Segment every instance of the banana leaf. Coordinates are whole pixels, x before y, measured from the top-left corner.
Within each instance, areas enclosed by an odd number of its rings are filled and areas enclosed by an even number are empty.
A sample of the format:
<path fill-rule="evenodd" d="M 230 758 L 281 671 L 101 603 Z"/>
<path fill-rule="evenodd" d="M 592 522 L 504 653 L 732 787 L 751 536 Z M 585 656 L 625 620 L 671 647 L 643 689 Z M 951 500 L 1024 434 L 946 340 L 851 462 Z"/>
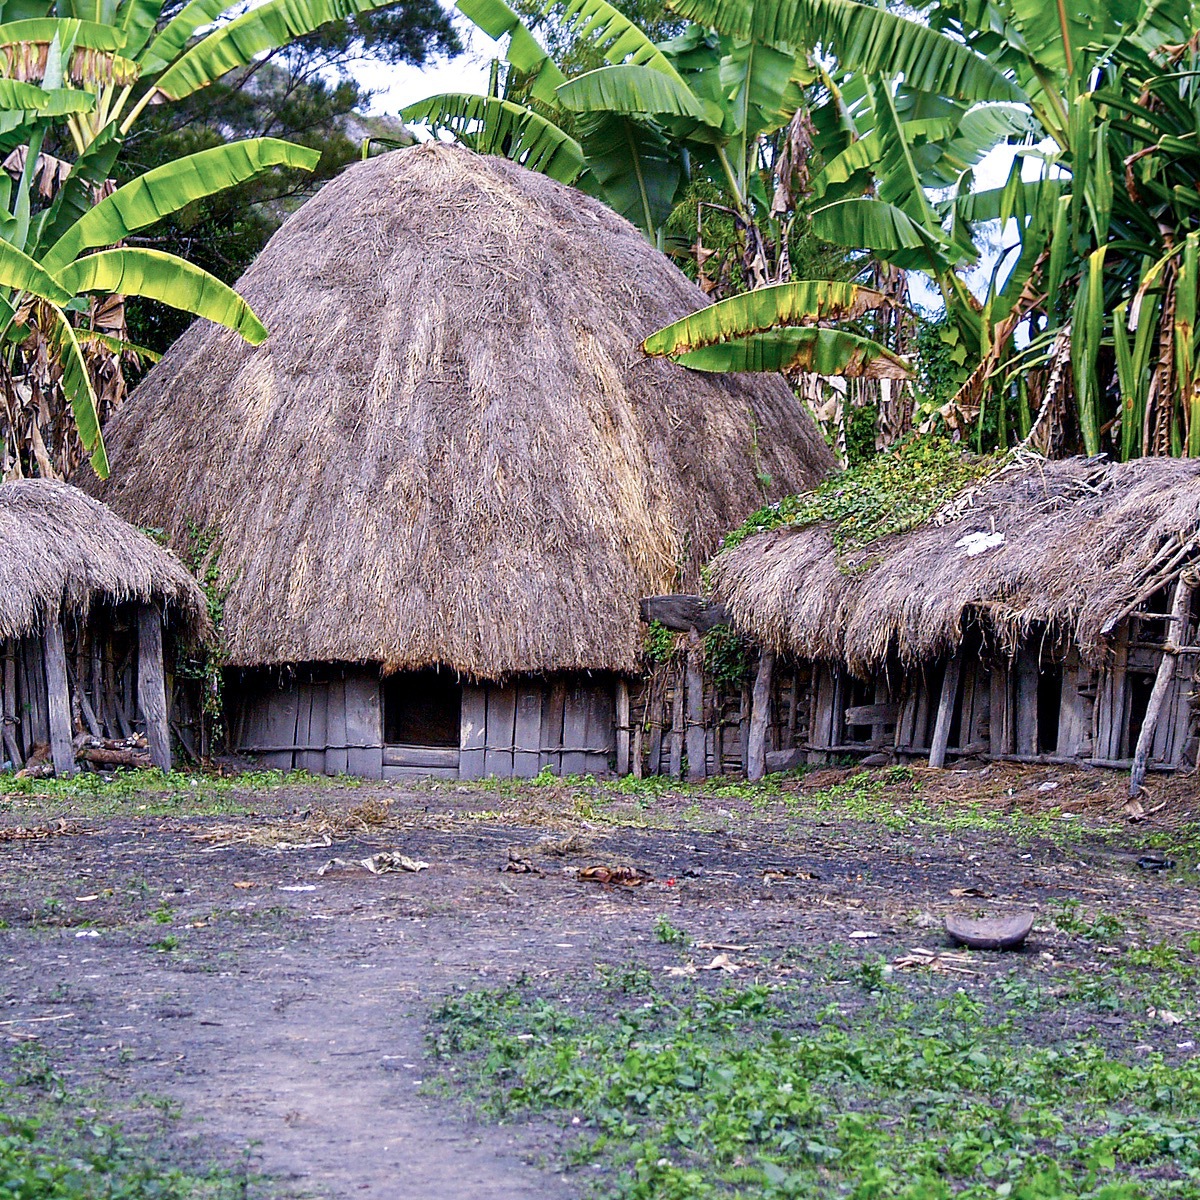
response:
<path fill-rule="evenodd" d="M 267 331 L 244 300 L 230 287 L 202 269 L 176 256 L 161 251 L 139 248 L 120 248 L 84 256 L 69 264 L 57 273 L 57 282 L 71 294 L 99 291 L 108 294 L 131 295 L 155 300 L 220 324 L 240 334 L 250 344 L 257 345 L 266 339 Z"/>
<path fill-rule="evenodd" d="M 319 152 L 276 139 L 263 138 L 227 144 L 178 159 L 139 176 L 90 209 L 54 243 L 43 257 L 43 266 L 55 274 L 87 249 L 111 246 L 137 230 L 153 224 L 194 201 L 254 177 L 269 167 L 282 166 L 311 170 L 319 160 Z"/>

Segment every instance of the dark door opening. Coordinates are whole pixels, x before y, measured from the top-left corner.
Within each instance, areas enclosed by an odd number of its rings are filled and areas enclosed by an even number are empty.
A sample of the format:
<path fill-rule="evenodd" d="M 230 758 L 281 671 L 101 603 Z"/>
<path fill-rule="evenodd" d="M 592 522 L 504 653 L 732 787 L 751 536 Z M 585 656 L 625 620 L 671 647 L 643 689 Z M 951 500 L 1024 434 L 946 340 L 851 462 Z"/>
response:
<path fill-rule="evenodd" d="M 1054 754 L 1058 751 L 1063 681 L 1063 669 L 1061 664 L 1052 663 L 1041 666 L 1037 682 L 1037 724 L 1038 754 Z"/>
<path fill-rule="evenodd" d="M 1125 757 L 1130 757 L 1134 754 L 1144 722 L 1155 680 L 1154 675 L 1130 672 L 1126 675 L 1129 701 L 1129 716 L 1126 735 L 1122 742 L 1122 752 Z"/>
<path fill-rule="evenodd" d="M 458 748 L 460 740 L 462 686 L 450 673 L 427 670 L 397 674 L 386 678 L 383 683 L 384 731 L 386 744 L 446 747 Z"/>

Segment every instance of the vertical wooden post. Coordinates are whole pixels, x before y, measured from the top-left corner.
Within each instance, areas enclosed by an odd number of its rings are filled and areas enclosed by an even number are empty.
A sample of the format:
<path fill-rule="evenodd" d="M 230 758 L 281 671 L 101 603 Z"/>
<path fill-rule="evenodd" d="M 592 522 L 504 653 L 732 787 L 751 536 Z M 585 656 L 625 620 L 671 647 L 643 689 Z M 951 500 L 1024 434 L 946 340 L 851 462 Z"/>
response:
<path fill-rule="evenodd" d="M 56 776 L 67 777 L 76 773 L 72 735 L 69 686 L 62 625 L 58 622 L 48 622 L 43 637 L 43 650 L 48 702 L 48 720 L 52 755 Z"/>
<path fill-rule="evenodd" d="M 960 649 L 947 664 L 942 686 L 931 742 L 929 766 L 937 768 L 944 767 L 955 702 L 957 694 L 962 662 L 962 653 Z"/>
<path fill-rule="evenodd" d="M 1130 777 L 1130 797 L 1136 797 L 1141 790 L 1159 719 L 1174 677 L 1180 645 L 1185 643 L 1186 626 L 1192 598 L 1192 587 L 1181 578 L 1176 582 L 1163 652 L 1136 745 Z"/>
<path fill-rule="evenodd" d="M 739 747 L 743 771 L 748 777 L 750 768 L 749 749 L 749 737 L 751 702 L 751 689 L 743 682 L 740 693 L 738 717 Z"/>
<path fill-rule="evenodd" d="M 697 632 L 693 629 L 688 632 L 688 645 L 686 663 L 686 740 L 688 765 L 687 774 L 690 781 L 703 780 L 706 776 L 706 745 L 703 694 L 703 645 Z"/>
<path fill-rule="evenodd" d="M 748 777 L 752 782 L 762 779 L 765 773 L 765 761 L 772 689 L 772 676 L 775 656 L 773 651 L 764 648 L 761 652 L 753 688 L 748 741 Z"/>
<path fill-rule="evenodd" d="M 19 770 L 23 763 L 16 736 L 17 718 L 17 677 L 15 651 L 15 644 L 11 641 L 5 641 L 3 647 L 3 709 L 2 714 L 3 728 L 3 745 L 13 765 L 14 770 Z"/>
<path fill-rule="evenodd" d="M 644 751 L 645 729 L 651 698 L 651 689 L 648 685 L 642 691 L 643 707 L 634 726 L 632 737 L 632 755 L 631 770 L 634 777 L 638 779 L 642 779 L 644 772 Z"/>
<path fill-rule="evenodd" d="M 665 678 L 663 670 L 657 664 L 652 671 L 647 702 L 647 722 L 649 726 L 650 738 L 648 757 L 648 770 L 650 775 L 657 776 L 662 772 L 662 749 L 665 701 Z"/>
<path fill-rule="evenodd" d="M 616 772 L 618 776 L 624 776 L 630 773 L 630 743 L 631 739 L 630 720 L 630 699 L 628 682 L 624 679 L 618 679 L 616 686 Z"/>
<path fill-rule="evenodd" d="M 685 707 L 685 669 L 681 663 L 676 673 L 672 701 L 670 749 L 670 775 L 675 778 L 682 778 L 682 763 L 684 739 Z"/>
<path fill-rule="evenodd" d="M 171 770 L 171 763 L 163 652 L 161 615 L 155 605 L 144 605 L 138 609 L 138 642 L 137 699 L 145 724 L 152 764 L 165 772 Z"/>

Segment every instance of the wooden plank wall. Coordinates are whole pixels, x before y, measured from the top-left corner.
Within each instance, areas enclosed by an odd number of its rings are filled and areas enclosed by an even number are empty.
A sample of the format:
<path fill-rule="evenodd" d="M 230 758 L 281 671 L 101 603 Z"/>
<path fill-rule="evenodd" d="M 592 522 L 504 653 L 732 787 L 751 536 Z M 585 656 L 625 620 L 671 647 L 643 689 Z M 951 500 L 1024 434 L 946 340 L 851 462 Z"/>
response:
<path fill-rule="evenodd" d="M 264 672 L 244 679 L 236 703 L 237 751 L 256 756 L 268 767 L 330 773 L 344 772 L 369 778 L 424 776 L 472 779 L 487 777 L 532 777 L 545 767 L 556 773 L 608 774 L 615 754 L 615 682 L 608 677 L 538 678 L 463 686 L 459 747 L 392 747 L 383 745 L 382 687 L 378 673 L 366 668 L 347 668 L 323 679 L 317 672 L 281 682 Z"/>
<path fill-rule="evenodd" d="M 114 606 L 96 604 L 85 623 L 69 616 L 49 643 L 43 635 L 0 642 L 0 762 L 19 770 L 33 754 L 44 759 L 52 741 L 52 716 L 59 727 L 58 759 L 69 769 L 74 769 L 73 750 L 67 743 L 79 734 L 117 740 L 147 731 L 142 705 L 150 681 L 140 678 L 138 610 L 134 605 Z M 161 708 L 171 692 L 169 675 L 155 675 L 153 690 Z M 56 692 L 66 700 L 66 712 L 50 698 L 47 676 L 47 660 L 55 664 Z M 168 761 L 160 735 L 155 752 L 160 762 Z"/>
<path fill-rule="evenodd" d="M 687 732 L 691 726 L 693 753 L 703 748 L 705 777 L 745 775 L 751 701 L 749 686 L 717 686 L 707 674 L 700 674 L 700 695 L 688 699 L 687 659 L 657 664 L 647 679 L 630 687 L 630 720 L 633 731 L 630 771 L 639 776 L 662 774 L 693 777 L 687 754 Z M 779 660 L 773 673 L 767 739 L 767 754 L 775 756 L 769 769 L 779 769 L 780 757 L 802 749 L 809 738 L 810 720 L 813 709 L 811 691 L 812 665 Z M 703 727 L 703 740 L 695 736 L 697 712 Z"/>

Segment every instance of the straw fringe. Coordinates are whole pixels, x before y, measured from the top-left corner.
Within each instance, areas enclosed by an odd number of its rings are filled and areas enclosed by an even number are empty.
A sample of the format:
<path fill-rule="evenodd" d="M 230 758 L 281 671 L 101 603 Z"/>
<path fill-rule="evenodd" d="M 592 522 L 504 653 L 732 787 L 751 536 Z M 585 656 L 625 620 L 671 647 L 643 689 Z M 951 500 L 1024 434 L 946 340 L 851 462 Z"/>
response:
<path fill-rule="evenodd" d="M 721 534 L 762 503 L 758 474 L 769 474 L 771 497 L 811 486 L 834 464 L 830 453 L 781 378 L 704 375 L 641 354 L 641 338 L 706 303 L 703 294 L 623 220 L 594 200 L 503 160 L 433 143 L 353 165 L 287 221 L 238 285 L 272 334 L 257 350 L 204 321 L 194 324 L 140 385 L 105 433 L 114 470 L 109 485 L 88 484 L 125 516 L 165 527 L 177 545 L 191 524 L 218 529 L 230 663 L 243 666 L 312 661 L 381 662 L 391 671 L 440 664 L 478 678 L 560 670 L 635 670 L 640 648 L 638 597 L 696 583 Z"/>
<path fill-rule="evenodd" d="M 966 621 L 978 618 L 1006 654 L 1035 626 L 1049 626 L 1056 636 L 1076 642 L 1088 663 L 1101 662 L 1108 646 L 1106 626 L 1122 618 L 1157 581 L 1164 585 L 1200 558 L 1200 461 L 1154 458 L 1116 465 L 1077 458 L 1052 462 L 1026 456 L 947 511 L 942 525 L 934 522 L 872 544 L 848 573 L 839 570 L 826 527 L 784 528 L 751 538 L 717 558 L 713 572 L 715 593 L 728 607 L 736 625 L 769 647 L 805 658 L 845 662 L 857 675 L 868 676 L 894 654 L 909 666 L 938 657 L 959 645 Z M 971 556 L 959 541 L 971 534 L 1004 534 L 1003 544 Z"/>
<path fill-rule="evenodd" d="M 97 601 L 158 603 L 173 622 L 195 637 L 209 632 L 205 600 L 194 579 L 171 553 L 113 514 L 106 506 L 63 483 L 37 479 L 0 484 L 0 641 L 34 634 L 71 611 L 83 615 Z"/>

